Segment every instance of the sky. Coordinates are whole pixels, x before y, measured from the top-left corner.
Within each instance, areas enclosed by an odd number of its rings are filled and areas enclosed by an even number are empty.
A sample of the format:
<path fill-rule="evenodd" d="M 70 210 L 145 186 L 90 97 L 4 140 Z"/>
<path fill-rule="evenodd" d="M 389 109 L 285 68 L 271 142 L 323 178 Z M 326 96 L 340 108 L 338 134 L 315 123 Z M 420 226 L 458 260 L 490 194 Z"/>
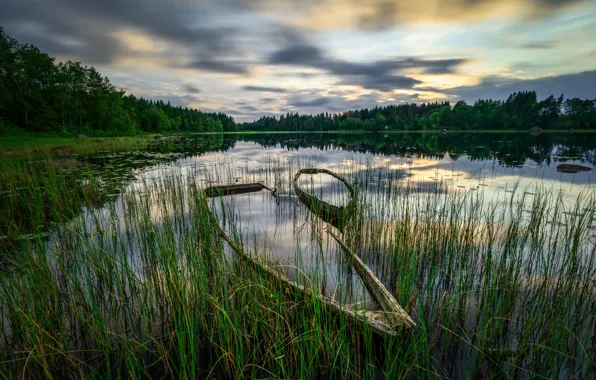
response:
<path fill-rule="evenodd" d="M 505 99 L 513 91 L 534 90 L 540 99 L 550 95 L 596 99 L 596 0 L 431 0 L 413 1 L 391 0 L 160 0 L 9 0 L 0 2 L 0 24 L 12 38 L 35 45 L 59 60 L 75 60 L 96 68 L 127 93 L 211 112 L 225 112 L 241 122 L 293 112 L 306 113 L 336 112 L 408 102 L 451 101 L 464 100 L 471 104 L 478 99 Z"/>

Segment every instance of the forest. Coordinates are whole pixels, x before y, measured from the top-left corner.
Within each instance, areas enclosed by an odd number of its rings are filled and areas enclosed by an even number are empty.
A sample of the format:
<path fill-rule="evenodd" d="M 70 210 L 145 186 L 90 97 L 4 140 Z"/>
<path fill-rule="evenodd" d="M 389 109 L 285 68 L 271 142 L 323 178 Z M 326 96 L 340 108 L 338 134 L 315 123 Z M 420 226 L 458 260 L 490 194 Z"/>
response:
<path fill-rule="evenodd" d="M 80 134 L 100 136 L 133 135 L 144 132 L 165 132 L 178 131 L 201 132 L 220 132 L 231 129 L 235 122 L 232 118 L 222 113 L 206 113 L 198 110 L 174 106 L 168 102 L 149 100 L 125 94 L 113 85 L 94 68 L 85 66 L 78 62 L 58 62 L 52 57 L 29 44 L 21 43 L 11 38 L 0 27 L 0 134 L 17 134 L 30 132 L 47 135 L 59 135 L 66 136 Z"/>
<path fill-rule="evenodd" d="M 167 103 L 160 100 L 149 100 L 129 95 L 112 84 L 95 69 L 73 61 L 60 62 L 32 45 L 18 42 L 5 34 L 0 27 L 0 135 L 18 135 L 22 133 L 68 136 L 83 134 L 91 136 L 120 136 L 144 133 L 257 131 L 402 131 L 455 129 L 460 130 L 526 130 L 534 128 L 549 129 L 591 129 L 596 127 L 596 100 L 550 96 L 540 101 L 534 91 L 516 92 L 506 100 L 477 100 L 472 106 L 461 100 L 452 105 L 449 101 L 392 105 L 330 114 L 306 115 L 290 112 L 279 117 L 263 117 L 252 122 L 236 123 L 232 117 L 222 113 L 208 113 Z"/>
<path fill-rule="evenodd" d="M 511 94 L 506 101 L 492 100 L 478 100 L 471 106 L 461 99 L 454 106 L 448 101 L 417 104 L 413 103 L 363 109 L 334 114 L 322 113 L 314 116 L 291 113 L 278 118 L 270 117 L 263 117 L 253 122 L 239 125 L 239 130 L 252 131 L 256 130 L 269 131 L 311 131 L 315 130 L 328 131 L 360 130 L 369 131 L 408 131 L 453 129 L 460 130 L 526 130 L 534 128 L 547 129 L 596 129 L 596 100 L 583 100 L 578 98 L 564 99 L 563 93 L 558 97 L 550 96 L 543 100 L 538 100 L 535 91 L 523 91 Z"/>

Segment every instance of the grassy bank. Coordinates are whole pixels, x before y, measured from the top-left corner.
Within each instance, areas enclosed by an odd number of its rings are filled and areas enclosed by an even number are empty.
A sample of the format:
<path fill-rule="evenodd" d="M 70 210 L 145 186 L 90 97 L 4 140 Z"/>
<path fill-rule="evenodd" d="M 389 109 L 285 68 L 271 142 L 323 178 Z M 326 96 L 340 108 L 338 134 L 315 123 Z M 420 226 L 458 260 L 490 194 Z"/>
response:
<path fill-rule="evenodd" d="M 454 377 L 477 378 L 589 378 L 596 368 L 594 339 L 596 300 L 596 252 L 591 239 L 596 206 L 593 192 L 579 198 L 574 205 L 565 205 L 557 194 L 542 190 L 533 195 L 522 192 L 510 194 L 510 203 L 496 205 L 473 192 L 430 193 L 412 197 L 407 184 L 386 189 L 381 180 L 397 181 L 390 172 L 376 169 L 347 174 L 360 191 L 361 211 L 347 233 L 360 237 L 359 253 L 371 266 L 374 262 L 377 274 L 417 323 L 417 327 L 381 342 L 373 342 L 365 326 L 352 326 L 325 313 L 317 298 L 292 300 L 283 289 L 252 272 L 225 248 L 210 223 L 200 189 L 206 176 L 219 182 L 232 181 L 233 163 L 223 162 L 212 168 L 195 167 L 186 173 L 173 166 L 160 178 L 145 182 L 105 208 L 90 207 L 80 216 L 58 225 L 51 236 L 22 240 L 6 259 L 0 279 L 0 375 L 4 377 L 102 377 L 243 378 L 266 377 L 293 378 L 431 378 Z M 280 189 L 290 189 L 289 177 L 279 162 L 262 163 L 261 173 L 247 174 L 243 181 L 256 181 L 263 175 Z M 44 214 L 60 219 L 63 212 L 62 200 L 74 197 L 69 187 L 57 182 L 47 194 L 57 201 L 48 205 Z M 28 220 L 42 217 L 40 211 L 31 208 Z M 100 183 L 89 181 L 89 193 Z"/>
<path fill-rule="evenodd" d="M 94 154 L 101 151 L 117 151 L 135 149 L 141 148 L 146 146 L 153 136 L 151 134 L 135 137 L 84 138 L 80 139 L 76 138 L 23 136 L 19 137 L 0 137 L 0 160 L 5 161 L 2 157 L 31 159 L 56 156 L 56 152 L 67 152 L 71 154 L 88 155 Z"/>
<path fill-rule="evenodd" d="M 85 158 L 103 152 L 116 152 L 140 149 L 144 149 L 151 140 L 147 137 L 91 138 L 84 139 L 62 138 L 17 137 L 0 139 L 0 211 L 0 237 L 13 241 L 20 235 L 30 236 L 44 233 L 49 223 L 67 219 L 77 214 L 85 203 L 102 204 L 110 190 L 99 185 L 97 175 L 86 165 Z"/>

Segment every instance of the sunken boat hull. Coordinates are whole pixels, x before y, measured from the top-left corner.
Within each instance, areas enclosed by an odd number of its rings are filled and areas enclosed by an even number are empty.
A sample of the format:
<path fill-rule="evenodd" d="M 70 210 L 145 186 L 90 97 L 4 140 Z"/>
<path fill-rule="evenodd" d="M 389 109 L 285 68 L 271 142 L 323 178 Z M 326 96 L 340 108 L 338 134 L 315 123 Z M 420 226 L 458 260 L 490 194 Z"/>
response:
<path fill-rule="evenodd" d="M 332 225 L 342 231 L 354 212 L 356 200 L 356 193 L 351 184 L 342 177 L 326 169 L 301 169 L 296 174 L 293 181 L 294 189 L 301 202 L 314 214 L 324 221 Z M 350 200 L 346 206 L 336 206 L 321 200 L 315 196 L 309 193 L 298 184 L 298 180 L 302 174 L 327 174 L 337 179 L 345 185 L 350 194 Z"/>
<path fill-rule="evenodd" d="M 351 325 L 369 330 L 378 338 L 384 338 L 398 335 L 397 325 L 386 318 L 386 314 L 382 311 L 375 311 L 357 310 L 349 305 L 340 303 L 310 288 L 291 280 L 283 273 L 274 269 L 264 261 L 253 255 L 224 231 L 217 218 L 209 206 L 207 199 L 225 195 L 243 194 L 249 192 L 257 192 L 267 188 L 261 184 L 248 184 L 246 185 L 232 185 L 228 187 L 220 186 L 203 189 L 203 193 L 210 220 L 214 229 L 230 247 L 234 253 L 258 273 L 266 278 L 284 290 L 284 294 L 298 302 L 305 300 L 318 299 L 322 308 L 336 317 L 348 320 Z M 406 321 L 400 325 L 407 328 L 413 326 Z"/>
<path fill-rule="evenodd" d="M 591 171 L 594 169 L 589 167 L 579 165 L 571 164 L 561 164 L 556 167 L 556 171 L 559 172 L 564 173 L 573 174 L 581 172 L 586 172 Z"/>

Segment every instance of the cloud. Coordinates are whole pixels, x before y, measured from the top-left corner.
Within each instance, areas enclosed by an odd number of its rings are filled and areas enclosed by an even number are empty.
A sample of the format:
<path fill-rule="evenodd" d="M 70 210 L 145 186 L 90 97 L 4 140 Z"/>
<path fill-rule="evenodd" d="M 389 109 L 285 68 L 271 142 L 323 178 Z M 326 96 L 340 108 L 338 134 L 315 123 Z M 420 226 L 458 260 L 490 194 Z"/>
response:
<path fill-rule="evenodd" d="M 238 108 L 244 111 L 254 112 L 258 112 L 260 110 L 257 107 L 248 105 L 243 105 Z"/>
<path fill-rule="evenodd" d="M 320 107 L 328 104 L 331 102 L 330 98 L 326 97 L 320 97 L 310 100 L 299 100 L 291 102 L 290 105 L 294 107 Z"/>
<path fill-rule="evenodd" d="M 21 0 L 17 2 L 0 2 L 0 25 L 5 25 L 9 34 L 21 41 L 33 43 L 43 50 L 53 55 L 72 56 L 91 64 L 98 63 L 106 64 L 115 62 L 117 58 L 128 55 L 137 56 L 123 45 L 113 33 L 122 30 L 131 30 L 187 47 L 190 55 L 200 58 L 228 55 L 239 50 L 236 37 L 239 31 L 235 28 L 209 24 L 210 12 L 209 7 L 196 5 L 180 0 L 169 1 L 147 0 L 140 2 L 117 0 L 56 0 L 45 2 L 34 0 Z"/>
<path fill-rule="evenodd" d="M 370 0 L 365 2 L 358 0 L 316 0 L 311 2 L 307 10 L 293 10 L 295 15 L 294 22 L 304 28 L 315 29 L 351 29 L 374 30 L 413 24 L 455 24 L 472 23 L 501 18 L 503 14 L 513 15 L 518 19 L 523 20 L 542 19 L 578 4 L 582 4 L 584 0 L 506 0 L 502 1 L 486 0 L 459 0 L 416 2 L 404 0 Z M 272 1 L 278 3 L 273 9 L 279 12 L 281 7 L 285 4 L 285 9 L 293 9 L 288 1 L 268 0 L 260 0 L 261 11 L 267 12 L 265 7 L 270 6 Z"/>
<path fill-rule="evenodd" d="M 241 88 L 246 91 L 261 92 L 281 93 L 285 93 L 289 92 L 286 89 L 273 87 L 252 86 L 245 86 Z"/>
<path fill-rule="evenodd" d="M 507 98 L 511 93 L 521 91 L 536 91 L 538 98 L 542 99 L 552 95 L 558 96 L 563 93 L 567 99 L 575 97 L 592 99 L 596 97 L 594 90 L 596 87 L 596 70 L 571 74 L 554 76 L 550 76 L 526 80 L 520 79 L 516 79 L 493 76 L 483 79 L 479 85 L 472 86 L 457 87 L 444 91 L 452 95 L 470 102 L 480 99 L 489 99 L 502 100 Z"/>
<path fill-rule="evenodd" d="M 384 91 L 391 91 L 395 89 L 408 89 L 422 82 L 406 76 L 393 74 L 394 72 L 410 69 L 418 69 L 427 74 L 446 74 L 453 73 L 456 67 L 468 62 L 470 60 L 460 58 L 456 59 L 446 59 L 434 60 L 414 58 L 400 58 L 381 60 L 369 63 L 357 63 L 326 57 L 320 49 L 301 41 L 292 46 L 286 47 L 270 55 L 266 63 L 273 65 L 282 65 L 312 68 L 322 70 L 330 74 L 341 77 L 343 85 L 354 85 L 369 89 Z"/>
<path fill-rule="evenodd" d="M 531 38 L 532 36 L 527 36 L 520 34 L 504 33 L 497 37 L 496 41 L 494 41 L 494 46 L 498 48 L 514 48 L 528 50 L 534 50 L 551 49 L 556 48 L 561 46 L 560 42 L 553 40 L 532 40 Z M 529 38 L 530 37 L 530 41 L 523 41 Z"/>
<path fill-rule="evenodd" d="M 414 85 L 422 83 L 421 81 L 404 76 L 388 75 L 380 75 L 378 76 L 372 75 L 366 76 L 358 76 L 345 78 L 340 84 L 359 86 L 363 88 L 389 92 L 398 89 L 408 89 L 413 87 Z"/>
<path fill-rule="evenodd" d="M 184 91 L 194 94 L 197 94 L 201 92 L 199 88 L 191 84 L 185 84 L 183 87 Z"/>
<path fill-rule="evenodd" d="M 311 66 L 317 62 L 323 61 L 322 52 L 316 47 L 304 44 L 296 44 L 296 45 L 284 48 L 276 52 L 269 57 L 268 63 L 282 65 Z"/>
<path fill-rule="evenodd" d="M 381 105 L 400 103 L 400 101 L 411 101 L 412 95 L 402 94 L 404 95 L 392 95 L 391 101 L 381 93 L 377 92 L 358 95 L 352 91 L 343 91 L 337 90 L 332 93 L 327 92 L 323 95 L 313 91 L 310 95 L 298 94 L 291 94 L 286 96 L 285 102 L 288 108 L 281 107 L 281 113 L 285 113 L 289 111 L 293 112 L 297 111 L 301 113 L 313 113 L 328 112 L 337 113 L 355 109 L 370 108 Z"/>
<path fill-rule="evenodd" d="M 96 25 L 86 25 L 78 19 L 67 21 L 56 20 L 55 24 L 51 23 L 42 23 L 26 18 L 20 18 L 20 6 L 8 9 L 0 2 L 0 25 L 11 27 L 7 31 L 11 36 L 21 42 L 29 43 L 53 55 L 76 57 L 84 60 L 86 64 L 90 63 L 99 64 L 108 64 L 114 61 L 126 52 L 126 47 L 114 36 L 101 32 Z M 15 18 L 11 17 L 11 10 L 15 10 Z"/>
<path fill-rule="evenodd" d="M 249 66 L 244 62 L 210 59 L 202 59 L 193 61 L 185 66 L 186 67 L 210 72 L 228 74 L 249 74 Z"/>
<path fill-rule="evenodd" d="M 539 41 L 535 42 L 530 42 L 519 45 L 518 47 L 522 49 L 551 49 L 556 47 L 557 46 L 557 42 L 553 41 Z"/>

